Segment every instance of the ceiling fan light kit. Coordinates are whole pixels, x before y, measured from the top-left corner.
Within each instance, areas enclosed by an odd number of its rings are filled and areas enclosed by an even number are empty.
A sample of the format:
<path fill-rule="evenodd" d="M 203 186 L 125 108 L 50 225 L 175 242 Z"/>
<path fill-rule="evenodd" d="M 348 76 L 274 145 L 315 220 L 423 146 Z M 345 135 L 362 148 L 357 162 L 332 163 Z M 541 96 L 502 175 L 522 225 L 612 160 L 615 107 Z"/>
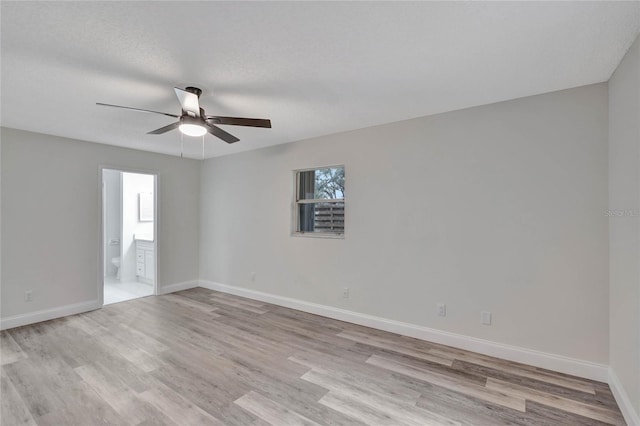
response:
<path fill-rule="evenodd" d="M 182 116 L 180 119 L 180 124 L 178 127 L 181 133 L 187 136 L 196 137 L 204 136 L 207 132 L 204 121 L 200 118 L 198 119 L 194 117 L 186 116 Z"/>
<path fill-rule="evenodd" d="M 176 118 L 179 118 L 179 121 L 147 133 L 155 135 L 165 133 L 177 128 L 184 135 L 195 137 L 199 137 L 204 136 L 207 132 L 217 137 L 230 144 L 239 141 L 239 139 L 215 125 L 232 125 L 254 127 L 271 128 L 271 122 L 267 119 L 259 119 L 234 117 L 212 116 L 205 115 L 205 111 L 199 106 L 199 100 L 202 90 L 195 87 L 189 87 L 182 89 L 176 87 L 174 89 L 182 108 L 182 113 L 179 115 L 149 110 L 102 103 L 96 105 L 120 108 L 141 112 L 158 114 Z"/>

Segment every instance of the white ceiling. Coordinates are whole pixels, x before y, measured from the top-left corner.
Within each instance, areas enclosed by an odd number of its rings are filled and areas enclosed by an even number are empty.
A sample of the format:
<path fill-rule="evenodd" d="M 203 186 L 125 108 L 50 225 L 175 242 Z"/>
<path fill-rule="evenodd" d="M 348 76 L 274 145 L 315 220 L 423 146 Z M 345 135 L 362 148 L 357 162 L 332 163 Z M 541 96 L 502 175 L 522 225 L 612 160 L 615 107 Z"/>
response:
<path fill-rule="evenodd" d="M 177 130 L 158 137 L 144 133 L 173 122 L 169 117 L 95 106 L 96 101 L 180 114 L 180 109 L 172 87 L 196 86 L 202 88 L 201 104 L 208 114 L 271 118 L 274 129 L 263 129 L 223 126 L 242 140 L 231 146 L 209 135 L 205 139 L 206 158 L 343 131 L 608 80 L 620 60 L 640 30 L 640 2 L 145 2 L 1 2 L 1 64 L 2 126 L 175 155 L 180 153 L 180 134 Z M 200 159 L 202 138 L 185 138 L 185 154 Z"/>

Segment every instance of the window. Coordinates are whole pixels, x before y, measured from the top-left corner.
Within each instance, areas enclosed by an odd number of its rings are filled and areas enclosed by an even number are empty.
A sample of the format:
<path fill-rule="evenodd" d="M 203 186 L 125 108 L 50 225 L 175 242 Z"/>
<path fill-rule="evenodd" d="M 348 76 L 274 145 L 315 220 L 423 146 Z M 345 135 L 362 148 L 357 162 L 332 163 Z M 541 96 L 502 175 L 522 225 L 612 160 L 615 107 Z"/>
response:
<path fill-rule="evenodd" d="M 294 234 L 303 234 L 321 236 L 339 236 L 344 234 L 345 194 L 345 166 L 333 166 L 321 168 L 295 171 L 295 178 L 294 229 Z"/>

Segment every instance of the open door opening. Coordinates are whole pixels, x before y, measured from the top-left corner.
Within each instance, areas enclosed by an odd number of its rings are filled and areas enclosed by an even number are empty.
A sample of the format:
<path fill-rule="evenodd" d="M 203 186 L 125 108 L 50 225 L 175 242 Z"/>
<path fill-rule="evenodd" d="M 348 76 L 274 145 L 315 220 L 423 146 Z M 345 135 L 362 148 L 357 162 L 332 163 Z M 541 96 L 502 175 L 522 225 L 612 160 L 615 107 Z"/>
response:
<path fill-rule="evenodd" d="M 102 173 L 102 213 L 103 233 L 102 244 L 103 260 L 103 304 L 105 305 L 157 294 L 156 273 L 156 222 L 156 190 L 157 180 L 156 175 L 103 168 Z"/>

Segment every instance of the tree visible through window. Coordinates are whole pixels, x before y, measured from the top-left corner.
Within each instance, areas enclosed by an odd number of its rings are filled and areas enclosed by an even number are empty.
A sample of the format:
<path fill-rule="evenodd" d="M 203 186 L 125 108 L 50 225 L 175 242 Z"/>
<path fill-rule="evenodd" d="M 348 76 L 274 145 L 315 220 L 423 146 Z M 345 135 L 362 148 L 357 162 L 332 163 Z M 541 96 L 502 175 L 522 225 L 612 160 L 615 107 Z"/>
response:
<path fill-rule="evenodd" d="M 336 166 L 296 172 L 296 192 L 295 233 L 319 233 L 344 234 L 344 223 L 345 205 L 344 201 L 345 187 L 345 171 L 343 166 Z"/>

